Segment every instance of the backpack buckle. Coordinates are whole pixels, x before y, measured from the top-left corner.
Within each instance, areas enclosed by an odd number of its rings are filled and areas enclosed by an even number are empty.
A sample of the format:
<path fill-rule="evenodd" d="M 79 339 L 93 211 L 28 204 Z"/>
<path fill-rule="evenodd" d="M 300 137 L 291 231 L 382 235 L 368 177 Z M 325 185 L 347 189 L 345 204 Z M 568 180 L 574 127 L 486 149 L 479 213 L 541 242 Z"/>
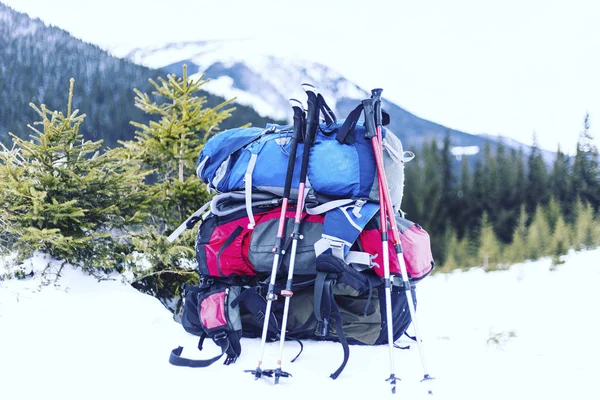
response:
<path fill-rule="evenodd" d="M 223 330 L 214 335 L 213 338 L 214 341 L 220 341 L 227 338 L 227 332 Z"/>
<path fill-rule="evenodd" d="M 331 254 L 334 256 L 343 260 L 345 257 L 344 251 L 345 245 L 345 243 L 338 241 L 329 240 L 329 246 L 331 250 Z"/>

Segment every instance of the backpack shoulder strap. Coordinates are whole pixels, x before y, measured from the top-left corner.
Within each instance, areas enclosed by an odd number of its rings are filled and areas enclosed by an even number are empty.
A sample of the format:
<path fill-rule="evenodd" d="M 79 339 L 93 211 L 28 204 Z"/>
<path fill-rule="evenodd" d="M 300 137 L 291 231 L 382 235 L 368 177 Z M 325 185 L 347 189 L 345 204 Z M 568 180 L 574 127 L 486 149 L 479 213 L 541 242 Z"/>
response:
<path fill-rule="evenodd" d="M 230 341 L 229 336 L 225 331 L 223 331 L 214 336 L 213 339 L 217 345 L 221 348 L 221 354 L 212 358 L 200 360 L 181 357 L 183 349 L 182 345 L 172 350 L 169 359 L 169 363 L 176 366 L 181 366 L 193 368 L 199 368 L 208 367 L 220 359 L 223 355 L 227 353 L 227 357 L 225 361 L 225 365 L 233 363 L 237 358 L 237 356 L 233 350 L 233 347 Z M 203 341 L 202 337 L 199 341 Z M 201 347 L 200 343 L 198 347 Z"/>

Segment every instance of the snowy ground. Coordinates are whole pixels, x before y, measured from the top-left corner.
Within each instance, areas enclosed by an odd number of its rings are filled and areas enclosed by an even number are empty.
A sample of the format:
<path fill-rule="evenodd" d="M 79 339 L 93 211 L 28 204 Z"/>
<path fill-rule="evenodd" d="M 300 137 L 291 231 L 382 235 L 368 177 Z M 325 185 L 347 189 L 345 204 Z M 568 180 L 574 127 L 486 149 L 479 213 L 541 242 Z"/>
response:
<path fill-rule="evenodd" d="M 170 350 L 178 345 L 185 345 L 184 356 L 195 357 L 216 354 L 217 348 L 209 344 L 201 354 L 195 348 L 197 339 L 184 331 L 158 301 L 122 283 L 119 277 L 101 281 L 70 268 L 65 268 L 58 282 L 45 285 L 40 274 L 24 280 L 0 281 L 0 400 L 38 399 L 174 399 L 183 398 L 262 399 L 284 396 L 288 399 L 319 399 L 323 398 L 366 399 L 392 396 L 384 379 L 389 376 L 387 347 L 351 347 L 350 363 L 337 381 L 327 377 L 340 363 L 342 355 L 340 344 L 305 342 L 305 351 L 294 364 L 284 363 L 284 368 L 295 375 L 275 387 L 270 380 L 256 381 L 242 370 L 255 368 L 259 349 L 259 341 L 244 339 L 242 357 L 232 366 L 214 365 L 206 369 L 189 369 L 171 366 L 167 361 Z M 478 269 L 446 275 L 436 274 L 419 284 L 419 315 L 429 369 L 435 378 L 432 397 L 427 395 L 425 384 L 419 382 L 422 372 L 416 346 L 395 352 L 397 375 L 401 378 L 396 399 L 600 399 L 600 390 L 595 380 L 600 372 L 600 332 L 597 309 L 600 305 L 600 250 L 570 254 L 567 263 L 554 272 L 549 271 L 550 260 L 519 264 L 507 271 L 486 273 Z M 279 344 L 270 344 L 267 349 L 265 366 L 273 365 Z M 25 263 L 39 272 L 49 262 L 39 256 Z M 288 359 L 295 355 L 298 346 L 291 342 L 285 353 Z"/>

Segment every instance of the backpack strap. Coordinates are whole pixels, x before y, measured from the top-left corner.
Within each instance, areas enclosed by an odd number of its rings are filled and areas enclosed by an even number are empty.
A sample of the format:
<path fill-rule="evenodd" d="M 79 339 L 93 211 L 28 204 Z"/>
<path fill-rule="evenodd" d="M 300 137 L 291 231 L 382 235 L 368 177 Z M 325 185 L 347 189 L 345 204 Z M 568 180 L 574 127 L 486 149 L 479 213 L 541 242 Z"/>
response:
<path fill-rule="evenodd" d="M 332 312 L 335 319 L 336 327 L 336 334 L 342 346 L 344 355 L 342 363 L 335 372 L 330 375 L 331 379 L 336 379 L 341 373 L 345 367 L 349 358 L 349 345 L 343 329 L 341 313 L 335 299 L 333 291 L 333 285 L 337 280 L 340 274 L 346 271 L 345 262 L 338 258 L 325 255 L 318 258 L 317 265 L 318 274 L 315 283 L 314 313 L 316 317 L 321 323 L 322 330 L 317 330 L 316 334 L 325 337 L 329 335 L 329 322 Z"/>
<path fill-rule="evenodd" d="M 246 210 L 249 220 L 248 229 L 253 230 L 256 224 L 253 213 L 252 208 L 252 174 L 254 170 L 257 160 L 258 154 L 252 153 L 249 161 L 247 169 L 245 175 L 245 204 Z"/>
<path fill-rule="evenodd" d="M 226 353 L 227 357 L 225 361 L 225 365 L 233 363 L 239 355 L 233 350 L 233 346 L 230 340 L 230 335 L 228 335 L 226 331 L 222 331 L 213 336 L 214 341 L 221 349 L 221 354 L 212 358 L 200 360 L 181 357 L 183 349 L 182 345 L 172 350 L 169 359 L 169 363 L 176 366 L 181 366 L 193 368 L 201 368 L 209 366 L 216 362 Z M 202 336 L 199 343 L 199 349 L 204 339 Z"/>
<path fill-rule="evenodd" d="M 262 327 L 265 318 L 266 300 L 253 289 L 246 289 L 235 299 L 231 303 L 231 307 L 237 307 L 241 302 L 250 313 L 256 322 Z M 272 312 L 268 324 L 268 331 L 272 336 L 274 338 L 278 338 L 280 329 L 274 314 Z"/>
<path fill-rule="evenodd" d="M 337 123 L 337 119 L 335 115 L 331 109 L 327 104 L 323 96 L 319 93 L 317 96 L 317 103 L 320 111 L 324 118 L 327 125 L 331 125 L 332 124 Z"/>
<path fill-rule="evenodd" d="M 350 144 L 354 143 L 354 130 L 363 111 L 363 107 L 362 103 L 349 113 L 342 126 L 339 130 L 336 136 L 337 141 L 342 144 Z"/>
<path fill-rule="evenodd" d="M 171 243 L 178 238 L 185 229 L 192 229 L 196 223 L 200 220 L 200 217 L 207 209 L 210 206 L 211 202 L 208 202 L 205 204 L 184 221 L 167 239 Z"/>
<path fill-rule="evenodd" d="M 342 344 L 344 356 L 342 364 L 338 368 L 335 372 L 330 375 L 331 378 L 335 380 L 341 373 L 345 367 L 348 361 L 349 357 L 349 345 L 346 337 L 343 331 L 342 320 L 341 314 L 338 306 L 332 294 L 331 301 L 332 309 L 334 313 L 336 321 L 336 332 L 341 344 Z"/>
<path fill-rule="evenodd" d="M 306 210 L 307 214 L 312 215 L 324 214 L 325 213 L 336 208 L 350 204 L 357 200 L 351 199 L 340 199 L 338 200 L 334 200 L 309 208 L 307 205 Z"/>
<path fill-rule="evenodd" d="M 361 199 L 357 200 L 351 199 L 343 199 L 328 202 L 316 207 L 313 207 L 310 212 L 327 210 L 325 216 L 321 238 L 314 245 L 315 253 L 317 257 L 323 254 L 331 254 L 360 270 L 370 269 L 373 264 L 371 254 L 364 252 L 350 251 L 350 248 L 365 227 L 377 212 L 380 207 L 376 204 Z"/>
<path fill-rule="evenodd" d="M 210 203 L 210 210 L 212 214 L 220 217 L 229 215 L 246 209 L 247 201 L 247 196 L 245 192 L 235 191 L 215 195 Z M 269 193 L 257 192 L 252 192 L 250 201 L 252 207 L 259 207 L 270 206 L 275 207 L 281 203 L 281 197 Z"/>
<path fill-rule="evenodd" d="M 336 139 L 339 143 L 344 144 L 352 144 L 355 142 L 354 133 L 355 128 L 359 120 L 364 108 L 361 102 L 355 109 L 350 112 L 341 128 L 338 130 L 338 134 L 336 135 Z M 390 115 L 386 111 L 382 110 L 382 125 L 387 126 L 390 122 Z"/>

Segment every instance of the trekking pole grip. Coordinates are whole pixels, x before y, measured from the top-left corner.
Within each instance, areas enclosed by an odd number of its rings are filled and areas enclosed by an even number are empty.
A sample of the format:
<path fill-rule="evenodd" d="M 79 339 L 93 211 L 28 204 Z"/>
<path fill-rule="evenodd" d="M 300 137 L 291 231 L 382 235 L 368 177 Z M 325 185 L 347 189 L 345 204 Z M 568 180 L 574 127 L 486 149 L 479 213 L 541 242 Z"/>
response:
<path fill-rule="evenodd" d="M 319 108 L 316 89 L 315 87 L 309 84 L 303 84 L 302 87 L 307 95 L 307 102 L 308 106 L 306 122 L 306 129 L 304 143 L 304 150 L 306 154 L 302 160 L 301 174 L 300 179 L 304 182 L 308 168 L 308 154 L 310 146 L 314 143 L 319 122 Z"/>
<path fill-rule="evenodd" d="M 374 113 L 375 125 L 378 126 L 382 126 L 383 118 L 381 104 L 381 96 L 383 89 L 379 88 L 375 88 L 377 89 L 372 89 L 371 94 L 372 94 L 372 98 L 374 101 Z"/>
<path fill-rule="evenodd" d="M 364 136 L 368 139 L 371 139 L 376 136 L 375 113 L 375 100 L 372 98 L 368 99 L 362 100 L 362 104 L 364 109 L 365 121 L 366 135 Z"/>
<path fill-rule="evenodd" d="M 293 177 L 293 171 L 295 163 L 298 142 L 299 142 L 302 135 L 304 120 L 304 111 L 301 102 L 295 99 L 290 99 L 289 101 L 292 106 L 294 114 L 293 121 L 294 121 L 293 128 L 293 134 L 291 140 L 290 151 L 283 196 L 285 198 L 290 198 L 291 185 Z"/>

